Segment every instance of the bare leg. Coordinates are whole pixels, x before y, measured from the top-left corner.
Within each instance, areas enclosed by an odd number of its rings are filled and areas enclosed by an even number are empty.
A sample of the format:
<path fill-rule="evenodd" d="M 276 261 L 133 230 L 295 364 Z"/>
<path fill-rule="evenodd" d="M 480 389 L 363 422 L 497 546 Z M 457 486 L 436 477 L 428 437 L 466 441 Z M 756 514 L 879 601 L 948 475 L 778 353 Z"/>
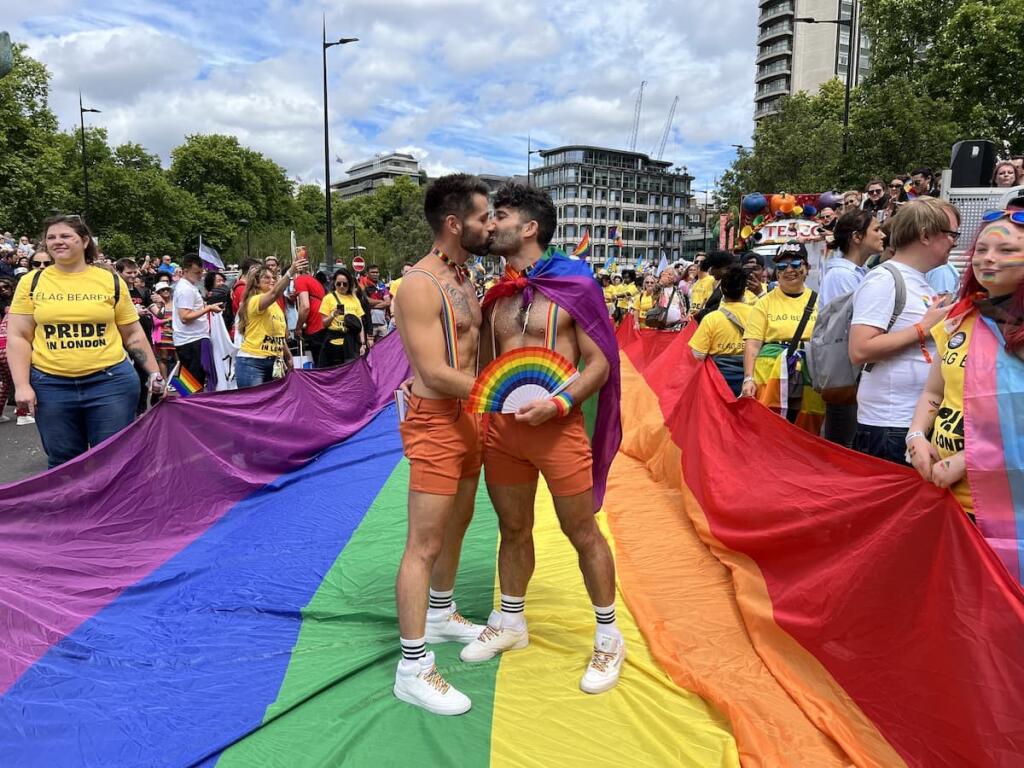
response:
<path fill-rule="evenodd" d="M 454 499 L 454 509 L 445 530 L 440 552 L 434 563 L 430 579 L 430 587 L 439 591 L 447 591 L 453 589 L 460 560 L 463 539 L 473 516 L 479 476 L 460 480 L 457 493 Z"/>
<path fill-rule="evenodd" d="M 579 564 L 592 604 L 596 606 L 608 606 L 615 602 L 615 574 L 613 557 L 607 542 L 598 527 L 594 516 L 592 489 L 578 495 L 566 497 L 554 497 L 554 504 L 562 530 L 568 538 L 577 552 Z"/>
<path fill-rule="evenodd" d="M 535 557 L 532 533 L 534 518 L 534 503 L 537 485 L 535 481 L 531 483 L 506 486 L 488 486 L 488 491 L 499 520 L 500 539 L 498 565 L 500 590 L 503 594 L 517 597 L 524 596 L 535 566 Z"/>
<path fill-rule="evenodd" d="M 411 639 L 424 637 L 430 576 L 442 547 L 447 527 L 455 502 L 455 497 L 409 491 L 407 540 L 397 578 L 396 593 L 401 637 Z"/>

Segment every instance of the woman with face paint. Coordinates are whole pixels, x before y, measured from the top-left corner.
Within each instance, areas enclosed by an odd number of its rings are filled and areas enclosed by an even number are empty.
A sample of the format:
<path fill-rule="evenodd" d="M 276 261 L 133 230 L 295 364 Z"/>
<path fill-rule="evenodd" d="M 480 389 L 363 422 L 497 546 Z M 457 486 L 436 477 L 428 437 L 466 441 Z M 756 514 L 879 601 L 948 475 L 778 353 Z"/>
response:
<path fill-rule="evenodd" d="M 970 254 L 970 268 L 964 278 L 959 300 L 945 321 L 932 328 L 939 354 L 933 364 L 906 439 L 912 464 L 922 476 L 940 487 L 950 487 L 967 514 L 973 518 L 1019 580 L 1024 566 L 1018 524 L 1024 523 L 1024 459 L 1020 447 L 1024 434 L 1024 336 L 1024 208 L 985 213 L 979 234 Z"/>

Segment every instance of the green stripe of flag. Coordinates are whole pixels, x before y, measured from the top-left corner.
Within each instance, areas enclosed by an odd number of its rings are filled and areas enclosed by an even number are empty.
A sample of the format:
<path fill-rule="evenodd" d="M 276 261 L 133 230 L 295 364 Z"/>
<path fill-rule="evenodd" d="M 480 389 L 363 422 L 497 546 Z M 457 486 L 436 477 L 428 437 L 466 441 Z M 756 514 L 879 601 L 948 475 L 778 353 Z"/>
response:
<path fill-rule="evenodd" d="M 433 715 L 394 699 L 392 689 L 399 651 L 394 592 L 395 577 L 405 542 L 408 463 L 401 461 L 303 613 L 303 624 L 277 700 L 267 709 L 264 726 L 223 753 L 217 765 L 244 768 L 255 766 L 429 766 L 456 765 L 467 768 L 489 765 L 492 712 L 497 663 L 467 665 L 458 661 L 459 644 L 433 645 L 439 668 L 448 680 L 472 698 L 473 708 L 468 714 L 454 718 Z M 497 535 L 496 519 L 481 483 L 474 519 L 464 544 L 456 594 L 461 612 L 482 624 L 493 605 Z"/>

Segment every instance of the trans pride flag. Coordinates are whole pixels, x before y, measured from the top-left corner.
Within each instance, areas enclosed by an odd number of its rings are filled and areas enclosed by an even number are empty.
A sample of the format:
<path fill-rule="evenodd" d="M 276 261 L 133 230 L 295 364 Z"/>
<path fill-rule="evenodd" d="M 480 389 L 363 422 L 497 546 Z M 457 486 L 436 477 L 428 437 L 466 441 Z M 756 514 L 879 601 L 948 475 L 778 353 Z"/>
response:
<path fill-rule="evenodd" d="M 1024 595 L 951 498 L 905 470 L 824 443 L 784 423 L 754 401 L 734 401 L 713 366 L 685 357 L 687 334 L 635 330 L 625 323 L 619 330 L 625 432 L 599 519 L 618 562 L 619 624 L 631 646 L 622 679 L 614 691 L 590 697 L 576 688 L 592 641 L 593 617 L 572 550 L 559 529 L 549 493 L 540 488 L 534 537 L 538 565 L 527 595 L 532 644 L 485 664 L 461 664 L 454 643 L 436 646 L 441 672 L 473 698 L 473 710 L 458 718 L 440 718 L 394 700 L 390 692 L 398 654 L 392 583 L 404 541 L 407 478 L 390 393 L 408 372 L 396 336 L 388 337 L 366 358 L 338 369 L 298 372 L 261 387 L 167 402 L 106 443 L 61 468 L 0 490 L 0 762 L 5 766 L 495 766 L 895 766 L 1018 766 L 1024 747 Z M 496 600 L 496 521 L 482 489 L 464 547 L 456 593 L 465 614 L 482 620 Z"/>

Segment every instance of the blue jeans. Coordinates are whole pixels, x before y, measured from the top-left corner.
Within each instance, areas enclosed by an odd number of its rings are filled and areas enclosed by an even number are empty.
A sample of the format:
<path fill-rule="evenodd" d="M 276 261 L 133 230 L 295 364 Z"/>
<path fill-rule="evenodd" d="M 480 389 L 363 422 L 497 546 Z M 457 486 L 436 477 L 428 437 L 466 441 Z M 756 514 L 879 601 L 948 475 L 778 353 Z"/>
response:
<path fill-rule="evenodd" d="M 119 364 L 87 376 L 74 378 L 50 375 L 32 367 L 30 373 L 30 383 L 36 395 L 36 424 L 51 469 L 83 453 L 132 423 L 135 416 L 139 395 L 139 379 L 131 362 L 126 359 Z"/>
<path fill-rule="evenodd" d="M 853 446 L 854 450 L 902 465 L 906 465 L 905 456 L 907 448 L 905 442 L 909 429 L 896 427 L 882 427 L 857 423 Z"/>
<path fill-rule="evenodd" d="M 253 358 L 238 356 L 236 360 L 235 373 L 236 382 L 239 389 L 256 386 L 271 381 L 273 377 L 273 369 L 276 358 Z"/>

